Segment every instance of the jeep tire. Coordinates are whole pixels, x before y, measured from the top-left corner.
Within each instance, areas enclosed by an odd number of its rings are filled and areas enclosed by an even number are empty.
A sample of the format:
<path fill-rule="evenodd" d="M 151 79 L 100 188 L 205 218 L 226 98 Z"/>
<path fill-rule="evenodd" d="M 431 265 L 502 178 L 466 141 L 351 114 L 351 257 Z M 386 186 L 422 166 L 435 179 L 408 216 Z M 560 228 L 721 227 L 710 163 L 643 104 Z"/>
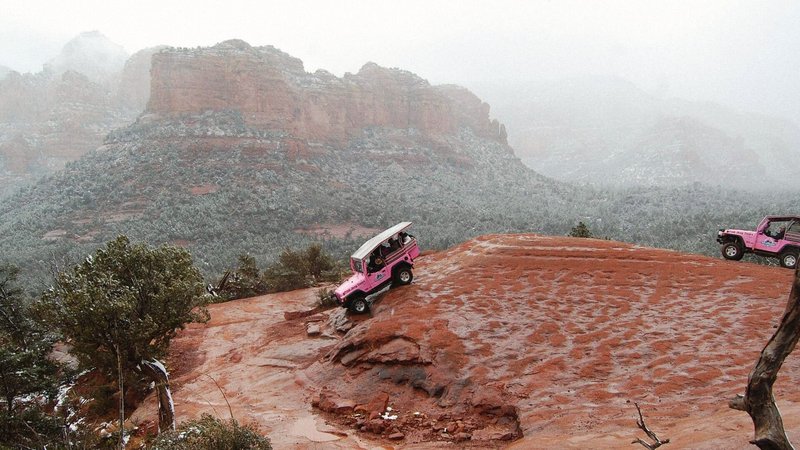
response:
<path fill-rule="evenodd" d="M 780 265 L 783 267 L 793 269 L 796 267 L 798 260 L 798 251 L 795 249 L 789 249 L 791 250 L 786 250 L 780 254 L 779 258 L 780 260 Z"/>
<path fill-rule="evenodd" d="M 413 279 L 413 274 L 411 268 L 407 266 L 403 266 L 395 271 L 394 278 L 394 285 L 397 286 L 407 285 L 411 283 Z"/>
<path fill-rule="evenodd" d="M 744 253 L 741 246 L 738 242 L 729 242 L 724 244 L 721 250 L 722 255 L 725 259 L 737 261 L 742 259 Z"/>
<path fill-rule="evenodd" d="M 351 313 L 356 314 L 363 314 L 369 312 L 369 304 L 366 299 L 363 295 L 359 295 L 354 297 L 350 300 L 348 308 Z"/>

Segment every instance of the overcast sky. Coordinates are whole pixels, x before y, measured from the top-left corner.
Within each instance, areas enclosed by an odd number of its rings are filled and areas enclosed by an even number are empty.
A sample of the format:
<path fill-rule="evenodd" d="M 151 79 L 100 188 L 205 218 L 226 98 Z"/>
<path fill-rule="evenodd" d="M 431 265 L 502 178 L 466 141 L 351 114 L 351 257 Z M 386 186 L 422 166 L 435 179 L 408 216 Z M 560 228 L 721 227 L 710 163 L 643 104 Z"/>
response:
<path fill-rule="evenodd" d="M 406 0 L 400 1 L 366 0 L 293 1 L 115 0 L 0 0 L 0 64 L 22 72 L 37 72 L 71 38 L 84 31 L 97 30 L 132 53 L 140 49 L 161 44 L 190 47 L 211 45 L 234 37 L 255 45 L 272 45 L 304 61 L 307 72 L 323 68 L 339 76 L 356 71 L 367 61 L 409 70 L 434 83 L 457 83 L 468 87 L 587 75 L 617 76 L 628 79 L 644 89 L 686 99 L 717 101 L 736 108 L 791 118 L 800 124 L 800 1 L 794 0 L 528 0 Z"/>

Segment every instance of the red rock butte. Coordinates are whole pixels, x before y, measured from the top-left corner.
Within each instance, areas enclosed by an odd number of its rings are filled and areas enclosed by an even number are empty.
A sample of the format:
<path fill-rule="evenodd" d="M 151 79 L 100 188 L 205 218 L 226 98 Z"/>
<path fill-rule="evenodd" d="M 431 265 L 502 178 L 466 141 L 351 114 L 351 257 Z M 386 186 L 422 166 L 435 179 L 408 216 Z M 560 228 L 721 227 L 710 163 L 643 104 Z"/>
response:
<path fill-rule="evenodd" d="M 728 399 L 743 392 L 749 372 L 781 317 L 791 285 L 791 270 L 642 247 L 612 241 L 531 235 L 487 235 L 418 259 L 412 285 L 391 290 L 376 301 L 369 316 L 351 317 L 353 327 L 345 333 L 335 331 L 343 309 L 292 315 L 291 311 L 310 310 L 316 297 L 313 290 L 290 292 L 213 305 L 210 323 L 191 326 L 177 337 L 170 360 L 177 413 L 180 420 L 208 412 L 227 417 L 229 409 L 220 393 L 225 392 L 233 415 L 241 421 L 256 421 L 278 448 L 372 448 L 379 445 L 398 448 L 436 448 L 451 442 L 466 448 L 629 448 L 636 437 L 647 438 L 635 425 L 637 401 L 650 428 L 677 448 L 751 448 L 752 423 L 745 413 L 727 408 Z M 797 441 L 800 422 L 800 363 L 790 356 L 781 371 L 774 390 L 790 437 Z M 155 401 L 151 397 L 135 414 L 134 423 L 155 417 Z"/>
<path fill-rule="evenodd" d="M 369 62 L 356 74 L 347 73 L 341 79 L 321 69 L 313 73 L 305 72 L 301 61 L 271 46 L 253 47 L 241 40 L 229 40 L 210 48 L 194 49 L 165 49 L 152 57 L 151 95 L 146 113 L 162 115 L 198 114 L 207 111 L 234 110 L 241 112 L 248 125 L 262 129 L 289 131 L 294 137 L 323 142 L 341 142 L 359 134 L 364 128 L 381 127 L 416 130 L 424 135 L 455 134 L 461 126 L 471 128 L 476 135 L 506 143 L 506 129 L 495 120 L 489 120 L 489 106 L 467 90 L 456 86 L 432 86 L 425 80 L 407 71 L 384 68 Z"/>

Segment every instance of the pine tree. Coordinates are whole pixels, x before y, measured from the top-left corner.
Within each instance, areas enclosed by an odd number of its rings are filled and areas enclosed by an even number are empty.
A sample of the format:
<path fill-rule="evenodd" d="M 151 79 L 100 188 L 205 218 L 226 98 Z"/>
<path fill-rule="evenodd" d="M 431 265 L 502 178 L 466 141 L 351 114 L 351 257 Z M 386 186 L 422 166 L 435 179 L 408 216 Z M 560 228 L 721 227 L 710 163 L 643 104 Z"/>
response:
<path fill-rule="evenodd" d="M 0 265 L 0 449 L 5 445 L 12 447 L 43 447 L 54 438 L 58 439 L 58 426 L 54 418 L 48 415 L 45 406 L 55 396 L 58 383 L 57 374 L 58 365 L 47 357 L 53 348 L 53 338 L 44 333 L 32 318 L 22 289 L 17 286 L 18 268 L 8 265 Z"/>
<path fill-rule="evenodd" d="M 581 221 L 579 221 L 578 225 L 572 228 L 571 232 L 570 232 L 569 236 L 573 237 L 588 238 L 592 238 L 593 236 L 591 232 L 587 226 Z"/>

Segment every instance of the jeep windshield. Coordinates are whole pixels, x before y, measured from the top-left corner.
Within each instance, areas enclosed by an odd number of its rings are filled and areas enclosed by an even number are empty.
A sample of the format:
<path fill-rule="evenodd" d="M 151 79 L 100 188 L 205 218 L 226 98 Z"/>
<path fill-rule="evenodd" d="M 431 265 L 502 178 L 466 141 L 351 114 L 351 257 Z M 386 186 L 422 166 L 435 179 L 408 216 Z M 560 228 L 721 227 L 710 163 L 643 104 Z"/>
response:
<path fill-rule="evenodd" d="M 359 273 L 363 273 L 362 262 L 362 260 L 354 258 L 351 258 L 351 267 L 354 271 Z"/>

